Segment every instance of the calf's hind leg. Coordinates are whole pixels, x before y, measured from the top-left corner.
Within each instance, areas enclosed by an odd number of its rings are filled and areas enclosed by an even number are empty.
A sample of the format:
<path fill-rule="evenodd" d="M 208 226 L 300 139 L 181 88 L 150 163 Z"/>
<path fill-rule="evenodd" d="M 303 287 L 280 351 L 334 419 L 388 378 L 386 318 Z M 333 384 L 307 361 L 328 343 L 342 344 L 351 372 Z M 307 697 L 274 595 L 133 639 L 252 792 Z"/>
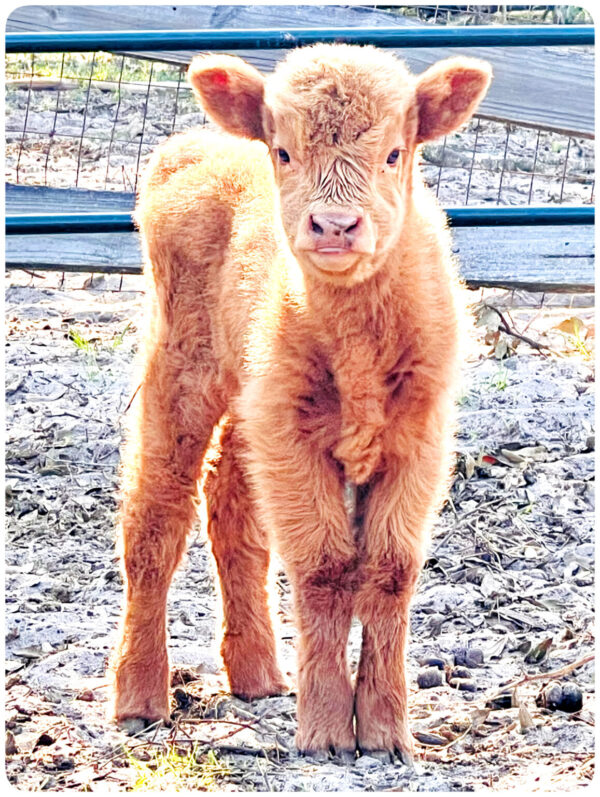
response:
<path fill-rule="evenodd" d="M 129 443 L 124 460 L 123 478 L 124 484 L 121 518 L 121 553 L 126 585 L 126 600 L 122 620 L 120 641 L 113 658 L 116 719 L 138 718 L 150 721 L 169 718 L 169 671 L 167 651 L 166 618 L 167 593 L 174 572 L 184 550 L 186 537 L 195 516 L 198 479 L 202 460 L 212 429 L 223 411 L 211 373 L 164 341 L 155 349 L 148 362 L 137 404 L 137 428 Z"/>
<path fill-rule="evenodd" d="M 205 484 L 208 507 L 208 532 L 219 573 L 223 606 L 223 633 L 221 651 L 228 675 L 232 693 L 247 699 L 279 694 L 287 689 L 277 663 L 275 638 L 270 615 L 267 586 L 269 563 L 268 537 L 257 521 L 241 461 L 242 441 L 231 421 L 227 420 L 222 431 L 220 450 L 214 461 L 209 463 Z"/>

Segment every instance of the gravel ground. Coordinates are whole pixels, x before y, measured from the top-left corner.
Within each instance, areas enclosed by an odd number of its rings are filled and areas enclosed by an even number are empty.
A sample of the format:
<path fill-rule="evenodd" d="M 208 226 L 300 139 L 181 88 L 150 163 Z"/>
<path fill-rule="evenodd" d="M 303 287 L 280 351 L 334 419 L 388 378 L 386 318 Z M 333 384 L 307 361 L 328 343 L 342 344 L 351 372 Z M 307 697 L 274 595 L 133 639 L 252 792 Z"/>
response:
<path fill-rule="evenodd" d="M 141 304 L 137 278 L 127 278 L 120 293 L 109 290 L 113 278 L 96 280 L 87 290 L 76 289 L 84 277 L 72 277 L 58 290 L 56 274 L 34 279 L 16 272 L 9 275 L 6 304 L 7 474 L 6 601 L 7 775 L 21 789 L 126 789 L 152 775 L 155 751 L 194 749 L 196 788 L 232 790 L 421 791 L 492 789 L 571 790 L 591 782 L 593 762 L 593 570 L 594 558 L 593 307 L 546 302 L 542 308 L 496 292 L 472 296 L 500 309 L 511 329 L 551 349 L 537 350 L 518 338 L 498 331 L 498 315 L 479 304 L 477 340 L 466 368 L 457 451 L 459 464 L 451 498 L 438 521 L 413 609 L 409 667 L 411 722 L 418 749 L 418 773 L 364 756 L 352 766 L 297 757 L 294 749 L 295 699 L 292 695 L 246 703 L 229 697 L 214 639 L 219 610 L 212 563 L 201 518 L 191 535 L 188 555 L 171 588 L 169 608 L 175 725 L 129 738 L 107 722 L 106 659 L 114 641 L 123 585 L 114 553 L 119 453 L 123 417 L 132 393 L 130 376 Z M 283 661 L 294 682 L 294 631 L 287 578 L 277 573 Z M 360 626 L 353 628 L 349 648 L 353 669 L 359 656 Z"/>

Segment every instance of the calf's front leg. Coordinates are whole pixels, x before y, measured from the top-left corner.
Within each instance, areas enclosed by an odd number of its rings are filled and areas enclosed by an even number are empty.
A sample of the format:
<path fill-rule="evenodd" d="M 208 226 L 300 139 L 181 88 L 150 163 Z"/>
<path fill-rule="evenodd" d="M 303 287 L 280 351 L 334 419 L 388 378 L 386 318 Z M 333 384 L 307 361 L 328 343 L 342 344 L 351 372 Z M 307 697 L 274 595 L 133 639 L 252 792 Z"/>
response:
<path fill-rule="evenodd" d="M 353 694 L 346 654 L 346 648 L 353 611 L 353 603 L 356 575 L 356 558 L 331 549 L 327 553 L 322 552 L 309 567 L 291 570 L 290 574 L 295 595 L 296 618 L 299 631 L 297 712 L 298 724 L 296 743 L 299 751 L 308 754 L 333 752 L 345 758 L 354 758 L 356 744 L 353 726 Z"/>
<path fill-rule="evenodd" d="M 363 625 L 363 642 L 356 687 L 356 718 L 358 747 L 362 752 L 395 753 L 408 765 L 413 760 L 413 743 L 408 721 L 408 700 L 405 666 L 410 604 L 424 559 L 424 546 L 444 477 L 441 453 L 421 442 L 421 450 L 413 448 L 410 456 L 386 456 L 386 470 L 371 487 L 366 502 L 361 540 L 364 572 L 356 602 L 356 612 Z"/>
<path fill-rule="evenodd" d="M 354 757 L 356 745 L 353 723 L 354 699 L 346 653 L 357 580 L 356 546 L 343 500 L 343 475 L 340 467 L 310 435 L 294 428 L 294 417 L 289 419 L 290 402 L 284 395 L 284 401 L 273 409 L 278 422 L 263 425 L 266 414 L 246 424 L 245 429 L 250 438 L 251 459 L 249 469 L 262 517 L 273 532 L 293 589 L 296 623 L 299 632 L 297 698 L 297 747 L 304 754 L 333 752 Z"/>
<path fill-rule="evenodd" d="M 278 500 L 272 493 L 270 500 L 276 522 L 279 546 L 293 588 L 297 626 L 299 631 L 297 709 L 298 726 L 296 742 L 299 751 L 309 754 L 334 752 L 346 757 L 354 755 L 356 744 L 353 723 L 354 698 L 346 655 L 346 647 L 352 618 L 357 576 L 357 561 L 356 550 L 343 500 L 343 487 L 339 469 L 333 461 L 321 456 L 311 457 L 305 452 L 298 452 L 296 466 L 287 480 L 285 471 L 279 471 Z"/>

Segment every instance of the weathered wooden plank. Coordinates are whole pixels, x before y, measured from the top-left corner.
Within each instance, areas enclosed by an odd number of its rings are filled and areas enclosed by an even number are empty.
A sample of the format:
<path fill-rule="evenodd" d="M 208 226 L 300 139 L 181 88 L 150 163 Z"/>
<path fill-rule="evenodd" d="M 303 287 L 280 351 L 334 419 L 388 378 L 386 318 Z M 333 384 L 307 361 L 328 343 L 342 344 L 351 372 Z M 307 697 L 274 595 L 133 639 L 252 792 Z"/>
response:
<path fill-rule="evenodd" d="M 138 233 L 115 233 L 85 234 L 76 234 L 7 236 L 5 250 L 6 268 L 26 268 L 34 270 L 94 271 L 136 273 L 141 272 L 142 256 Z"/>
<path fill-rule="evenodd" d="M 488 285 L 559 291 L 592 291 L 594 284 L 594 227 L 589 225 L 454 228 L 452 234 L 463 277 L 471 285 Z M 88 270 L 139 271 L 142 258 L 137 235 L 121 233 L 94 234 L 26 235 L 7 236 L 6 241 L 6 262 L 8 267 L 50 268 L 70 270 Z M 9 214 L 27 213 L 131 211 L 135 203 L 135 193 L 6 185 L 6 209 Z"/>
<path fill-rule="evenodd" d="M 583 225 L 567 226 L 495 227 L 453 228 L 454 250 L 460 264 L 460 271 L 466 282 L 473 286 L 517 287 L 532 290 L 564 292 L 594 292 L 594 227 Z"/>
<path fill-rule="evenodd" d="M 488 95 L 481 106 L 481 113 L 487 117 L 538 126 L 584 136 L 594 136 L 594 57 L 591 48 L 550 48 L 544 47 L 464 49 L 452 48 L 397 50 L 413 70 L 419 72 L 439 58 L 465 53 L 486 59 L 493 64 L 495 77 Z M 7 22 L 7 31 L 156 29 L 305 27 L 408 26 L 423 24 L 416 20 L 368 8 L 351 6 L 88 6 L 23 6 L 11 12 Z M 263 71 L 270 71 L 286 51 L 239 51 L 238 53 Z M 194 53 L 188 52 L 139 54 L 164 59 L 174 63 L 188 63 Z"/>
<path fill-rule="evenodd" d="M 36 186 L 5 184 L 5 201 L 7 214 L 12 215 L 40 213 L 103 212 L 132 211 L 135 205 L 135 193 L 131 192 L 103 191 L 96 191 L 84 189 L 60 189 L 42 186 Z"/>
<path fill-rule="evenodd" d="M 473 287 L 490 286 L 561 292 L 590 292 L 594 290 L 594 232 L 591 226 L 546 227 L 462 228 L 453 230 L 454 247 L 463 278 Z M 103 271 L 137 273 L 141 270 L 142 257 L 138 233 L 104 233 L 95 235 L 81 234 L 11 236 L 6 238 L 6 268 L 49 269 L 71 271 Z"/>

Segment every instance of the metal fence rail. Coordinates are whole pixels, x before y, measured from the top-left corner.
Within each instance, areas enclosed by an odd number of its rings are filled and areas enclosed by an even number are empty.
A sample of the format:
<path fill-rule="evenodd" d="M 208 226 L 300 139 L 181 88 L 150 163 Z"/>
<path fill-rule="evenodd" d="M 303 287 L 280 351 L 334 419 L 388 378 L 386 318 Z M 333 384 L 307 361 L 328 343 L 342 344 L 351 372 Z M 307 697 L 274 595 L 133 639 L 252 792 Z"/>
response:
<path fill-rule="evenodd" d="M 370 43 L 383 47 L 455 47 L 498 46 L 503 47 L 538 46 L 594 45 L 594 26 L 554 25 L 550 26 L 478 26 L 474 27 L 289 29 L 284 31 L 271 29 L 90 31 L 6 33 L 6 53 L 31 53 L 31 74 L 16 170 L 18 184 L 22 148 L 28 128 L 35 53 L 63 53 L 60 75 L 62 81 L 65 70 L 65 53 L 94 53 L 89 77 L 76 81 L 85 89 L 83 123 L 80 138 L 75 185 L 79 186 L 80 160 L 85 137 L 92 138 L 86 131 L 86 121 L 93 82 L 95 53 L 104 50 L 118 52 L 132 50 L 151 53 L 160 50 L 232 50 L 283 49 L 320 42 Z M 594 206 L 537 206 L 529 204 L 525 206 L 446 207 L 452 227 L 594 224 Z M 112 211 L 108 213 L 50 213 L 30 215 L 17 214 L 6 217 L 6 235 L 69 233 L 129 232 L 135 229 L 131 213 Z M 503 187 L 508 177 L 514 175 L 522 181 L 529 180 L 528 203 L 540 201 L 533 192 L 542 154 L 540 130 L 537 135 L 531 169 L 522 166 L 522 158 L 511 168 L 509 146 L 511 126 L 507 124 L 498 186 L 489 181 L 485 194 L 497 194 L 496 202 L 500 204 Z M 466 205 L 475 185 L 477 171 L 486 171 L 485 153 L 481 152 L 480 120 L 476 120 L 473 145 L 471 162 L 452 165 L 466 174 Z M 557 197 L 549 200 L 562 203 L 569 157 L 573 158 L 578 146 L 575 137 L 568 136 L 563 163 L 557 173 L 560 184 Z M 178 79 L 171 83 L 161 82 L 157 90 L 175 92 L 175 105 L 170 133 L 175 129 L 178 102 L 186 87 L 183 78 L 183 67 L 179 67 Z M 434 186 L 439 196 L 442 168 L 447 168 L 446 159 L 454 155 L 444 140 L 429 168 L 430 172 L 440 169 Z M 62 135 L 57 124 L 59 105 L 57 98 L 50 135 L 53 142 Z M 146 113 L 137 149 L 136 179 L 142 156 L 146 119 Z M 121 72 L 116 85 L 119 95 L 115 119 L 119 112 L 124 61 L 122 59 Z M 145 96 L 147 108 L 153 83 L 153 62 Z M 584 173 L 574 175 L 578 184 L 589 185 L 590 177 Z M 113 127 L 108 147 L 107 178 L 115 131 Z M 100 81 L 104 91 L 111 80 Z M 593 202 L 593 181 L 588 201 Z M 549 140 L 552 151 L 556 141 Z M 46 156 L 47 171 L 50 144 Z M 136 190 L 134 181 L 129 188 Z"/>
<path fill-rule="evenodd" d="M 482 46 L 539 46 L 594 45 L 594 26 L 557 26 L 535 26 L 509 27 L 491 26 L 405 29 L 385 28 L 289 29 L 285 31 L 264 29 L 240 30 L 235 29 L 162 31 L 153 30 L 108 32 L 84 31 L 72 32 L 6 33 L 6 53 L 33 52 L 82 52 L 102 50 L 134 50 L 141 51 L 203 49 L 284 49 L 321 42 L 343 42 L 357 44 L 373 44 L 381 47 Z"/>
<path fill-rule="evenodd" d="M 543 207 L 527 206 L 525 207 L 491 207 L 485 208 L 471 207 L 445 208 L 452 227 L 480 226 L 510 226 L 594 224 L 594 207 Z M 135 230 L 132 214 L 125 212 L 105 213 L 28 215 L 6 216 L 6 235 L 29 234 L 53 234 L 83 232 L 87 233 L 116 232 L 131 232 Z"/>

